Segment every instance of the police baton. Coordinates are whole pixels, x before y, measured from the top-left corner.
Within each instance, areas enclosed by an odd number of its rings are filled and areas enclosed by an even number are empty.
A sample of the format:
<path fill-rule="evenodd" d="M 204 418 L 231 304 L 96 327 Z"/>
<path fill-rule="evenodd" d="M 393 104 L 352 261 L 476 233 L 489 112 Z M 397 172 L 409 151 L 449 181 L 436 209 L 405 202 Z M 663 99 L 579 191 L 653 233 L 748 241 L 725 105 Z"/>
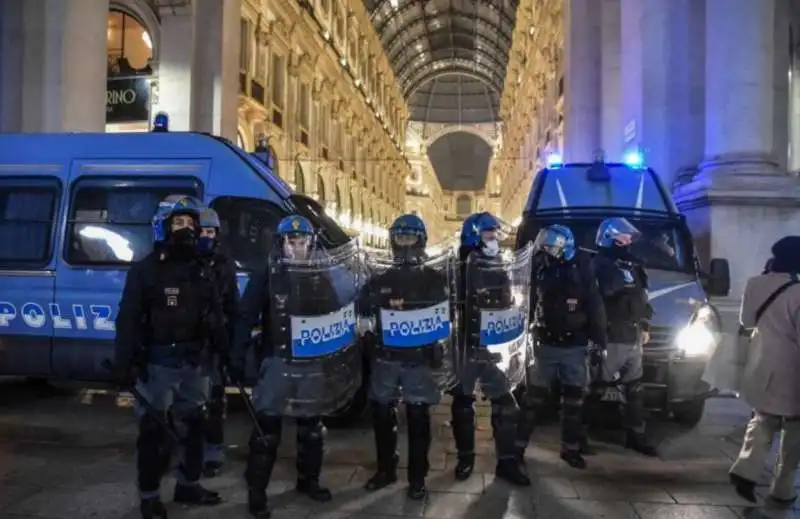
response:
<path fill-rule="evenodd" d="M 144 395 L 133 385 L 121 388 L 132 394 L 135 399 L 158 424 L 160 426 L 165 429 L 170 436 L 177 442 L 181 441 L 177 432 L 171 424 L 163 418 L 162 413 L 156 409 Z M 118 373 L 115 366 L 108 358 L 101 362 L 101 367 L 108 371 L 109 373 L 114 374 Z"/>
<path fill-rule="evenodd" d="M 242 382 L 237 380 L 236 385 L 241 395 L 248 413 L 250 417 L 260 441 L 265 445 L 267 444 L 266 437 L 259 423 L 258 422 L 257 413 L 250 397 L 246 391 Z"/>

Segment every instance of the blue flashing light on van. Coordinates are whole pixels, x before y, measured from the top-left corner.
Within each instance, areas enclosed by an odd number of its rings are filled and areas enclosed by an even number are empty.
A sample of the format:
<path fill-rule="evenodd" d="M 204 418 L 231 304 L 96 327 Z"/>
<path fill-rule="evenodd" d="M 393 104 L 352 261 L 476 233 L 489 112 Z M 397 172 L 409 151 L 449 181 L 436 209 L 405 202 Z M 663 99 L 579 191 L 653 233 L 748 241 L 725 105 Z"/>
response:
<path fill-rule="evenodd" d="M 124 134 L 0 134 L 0 345 L 0 374 L 85 381 L 106 381 L 108 376 L 100 362 L 113 356 L 114 321 L 129 264 L 146 256 L 152 249 L 151 219 L 160 200 L 173 193 L 199 197 L 220 215 L 225 246 L 237 266 L 240 291 L 245 288 L 250 272 L 264 266 L 278 221 L 291 213 L 307 217 L 320 232 L 319 239 L 324 248 L 338 247 L 351 239 L 315 200 L 295 193 L 262 161 L 226 140 L 206 134 L 177 132 L 152 132 Z"/>
<path fill-rule="evenodd" d="M 646 165 L 642 154 L 637 149 L 626 154 L 621 163 L 606 162 L 600 153 L 592 163 L 565 163 L 551 160 L 535 177 L 517 234 L 517 247 L 534 239 L 541 228 L 554 224 L 568 225 L 572 230 L 578 247 L 592 251 L 598 226 L 606 217 L 621 216 L 632 222 L 642 234 L 635 253 L 643 262 L 648 272 L 650 284 L 649 297 L 655 313 L 651 326 L 651 342 L 645 346 L 644 384 L 648 408 L 674 416 L 684 423 L 696 423 L 702 415 L 705 400 L 716 392 L 701 379 L 719 336 L 719 317 L 706 296 L 726 296 L 730 286 L 729 266 L 725 259 L 711 259 L 709 272 L 702 271 L 685 217 L 677 210 L 671 195 L 657 174 Z M 710 333 L 682 333 L 699 325 Z"/>

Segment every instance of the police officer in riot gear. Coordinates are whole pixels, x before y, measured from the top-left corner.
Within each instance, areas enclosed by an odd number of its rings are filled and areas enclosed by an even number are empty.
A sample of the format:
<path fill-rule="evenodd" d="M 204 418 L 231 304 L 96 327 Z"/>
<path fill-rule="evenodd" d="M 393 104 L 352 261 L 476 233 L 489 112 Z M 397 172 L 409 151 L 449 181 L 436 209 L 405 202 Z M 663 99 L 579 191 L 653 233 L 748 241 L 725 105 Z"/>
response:
<path fill-rule="evenodd" d="M 331 280 L 331 274 L 314 262 L 315 231 L 307 218 L 290 216 L 282 219 L 277 228 L 277 243 L 266 269 L 250 280 L 240 303 L 239 316 L 235 325 L 233 349 L 228 374 L 233 383 L 240 383 L 244 377 L 246 352 L 251 341 L 251 330 L 260 322 L 263 333 L 253 346 L 260 378 L 253 390 L 253 402 L 258 424 L 252 432 L 245 476 L 248 487 L 248 508 L 253 516 L 264 519 L 269 517 L 266 491 L 277 456 L 282 430 L 282 415 L 297 417 L 297 490 L 317 501 L 329 501 L 332 495 L 319 481 L 323 458 L 324 432 L 321 415 L 335 410 L 354 395 L 361 383 L 362 355 L 356 346 L 354 302 L 343 306 Z M 327 321 L 325 330 L 301 328 L 316 319 Z M 327 261 L 342 261 L 343 253 L 337 253 Z M 359 257 L 354 253 L 345 255 L 354 263 Z M 338 316 L 335 326 L 330 324 L 332 316 Z"/>
<path fill-rule="evenodd" d="M 368 257 L 368 264 L 375 275 L 362 290 L 360 309 L 361 317 L 378 324 L 378 335 L 368 334 L 374 344 L 370 351 L 372 365 L 369 393 L 372 406 L 377 458 L 377 473 L 366 483 L 366 489 L 372 491 L 385 487 L 397 480 L 397 397 L 402 396 L 406 406 L 408 434 L 408 496 L 418 501 L 426 496 L 425 479 L 429 469 L 428 454 L 431 442 L 430 406 L 440 403 L 442 390 L 451 388 L 456 383 L 452 359 L 450 288 L 454 260 L 449 252 L 434 258 L 425 257 L 427 234 L 423 221 L 416 215 L 408 214 L 398 217 L 390 228 L 391 258 Z"/>
<path fill-rule="evenodd" d="M 648 456 L 657 456 L 656 449 L 648 443 L 645 433 L 644 396 L 641 381 L 643 374 L 643 345 L 649 341 L 649 324 L 653 311 L 648 301 L 648 277 L 640 262 L 631 254 L 630 247 L 640 236 L 640 232 L 625 218 L 615 217 L 604 220 L 600 225 L 596 237 L 596 243 L 599 249 L 594 261 L 595 271 L 605 306 L 608 322 L 608 337 L 607 356 L 603 363 L 602 376 L 604 383 L 610 383 L 618 379 L 626 385 L 625 425 L 627 430 L 626 447 Z"/>
<path fill-rule="evenodd" d="M 573 232 L 564 225 L 552 225 L 541 230 L 534 243 L 536 257 L 532 285 L 532 320 L 538 344 L 535 349 L 535 360 L 522 403 L 523 410 L 519 432 L 520 461 L 524 464 L 524 453 L 534 427 L 537 412 L 544 410 L 548 404 L 553 383 L 559 381 L 561 388 L 562 435 L 561 458 L 574 468 L 583 469 L 586 463 L 581 453 L 583 430 L 581 411 L 588 382 L 587 357 L 589 341 L 593 341 L 596 347 L 592 352 L 603 352 L 607 343 L 606 331 L 607 325 L 604 307 L 590 259 L 576 250 Z"/>
<path fill-rule="evenodd" d="M 220 249 L 219 234 L 221 225 L 218 214 L 212 208 L 205 208 L 200 212 L 199 221 L 201 230 L 198 239 L 198 247 L 202 260 L 206 262 L 209 271 L 212 276 L 215 292 L 221 301 L 222 311 L 229 340 L 232 341 L 233 323 L 236 317 L 238 293 L 235 265 Z M 206 438 L 204 458 L 204 476 L 209 477 L 215 476 L 221 468 L 224 460 L 224 431 L 226 404 L 224 368 L 228 363 L 228 359 L 217 356 L 209 376 L 211 385 L 206 428 Z"/>
<path fill-rule="evenodd" d="M 164 428 L 170 421 L 167 413 L 171 410 L 175 421 L 184 425 L 183 453 L 174 494 L 175 502 L 208 505 L 218 504 L 221 500 L 217 493 L 206 490 L 198 484 L 202 469 L 208 387 L 207 368 L 214 354 L 226 355 L 228 346 L 222 323 L 216 319 L 219 311 L 208 269 L 198 257 L 197 244 L 199 213 L 203 208 L 201 201 L 182 195 L 172 195 L 160 203 L 153 221 L 155 250 L 141 261 L 132 265 L 127 276 L 116 324 L 116 365 L 122 372 L 124 386 L 135 382 L 140 393 L 148 401 L 150 410 L 139 409 L 139 436 L 137 442 L 137 465 L 142 517 L 148 519 L 168 517 L 158 493 L 162 477 L 169 464 L 169 453 L 164 454 L 169 432 Z"/>
<path fill-rule="evenodd" d="M 516 400 L 503 376 L 496 377 L 497 373 L 482 369 L 481 365 L 467 360 L 459 385 L 452 391 L 451 423 L 457 450 L 457 463 L 455 469 L 456 480 L 466 480 L 473 473 L 475 458 L 475 384 L 480 383 L 484 395 L 490 398 L 492 405 L 492 422 L 497 460 L 496 476 L 520 486 L 527 486 L 532 483 L 518 461 L 516 444 L 519 410 Z M 479 346 L 476 341 L 479 332 L 467 306 L 477 297 L 498 301 L 510 298 L 510 283 L 505 275 L 499 272 L 492 273 L 495 280 L 483 280 L 491 288 L 468 287 L 470 261 L 500 260 L 499 255 L 500 250 L 498 238 L 499 221 L 488 212 L 473 214 L 463 225 L 459 252 L 460 268 L 460 280 L 458 286 L 459 313 L 461 317 L 459 334 L 463 339 L 466 349 L 473 350 Z"/>

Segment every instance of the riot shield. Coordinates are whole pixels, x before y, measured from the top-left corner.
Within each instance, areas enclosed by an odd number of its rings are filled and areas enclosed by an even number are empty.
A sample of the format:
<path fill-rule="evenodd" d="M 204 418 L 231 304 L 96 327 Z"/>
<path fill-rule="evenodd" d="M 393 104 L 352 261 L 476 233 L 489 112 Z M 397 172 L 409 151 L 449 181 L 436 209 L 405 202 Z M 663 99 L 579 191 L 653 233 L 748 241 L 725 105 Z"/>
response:
<path fill-rule="evenodd" d="M 358 245 L 354 241 L 336 249 L 316 252 L 307 260 L 288 259 L 277 257 L 271 259 L 269 270 L 270 316 L 268 333 L 275 349 L 274 358 L 262 369 L 261 378 L 269 382 L 269 396 L 273 407 L 283 407 L 283 415 L 298 417 L 324 416 L 340 409 L 350 402 L 362 384 L 362 353 L 358 344 L 356 331 L 357 297 L 362 280 L 363 264 Z"/>
<path fill-rule="evenodd" d="M 372 251 L 365 257 L 370 278 L 364 288 L 361 303 L 361 317 L 370 323 L 366 327 L 373 335 L 370 357 L 373 362 L 393 362 L 408 366 L 426 366 L 424 373 L 426 387 L 430 387 L 429 379 L 433 380 L 441 392 L 454 388 L 457 381 L 456 352 L 456 328 L 454 324 L 454 287 L 456 264 L 452 250 L 442 250 L 439 254 L 427 257 L 418 263 L 396 261 L 388 251 Z"/>
<path fill-rule="evenodd" d="M 464 269 L 463 290 L 461 346 L 459 352 L 463 358 L 459 363 L 463 368 L 460 379 L 469 387 L 478 381 L 482 393 L 489 398 L 494 398 L 513 390 L 525 380 L 529 343 L 528 327 L 530 311 L 531 263 L 533 250 L 529 243 L 525 248 L 513 252 L 507 251 L 493 259 L 476 254 L 469 255 Z"/>

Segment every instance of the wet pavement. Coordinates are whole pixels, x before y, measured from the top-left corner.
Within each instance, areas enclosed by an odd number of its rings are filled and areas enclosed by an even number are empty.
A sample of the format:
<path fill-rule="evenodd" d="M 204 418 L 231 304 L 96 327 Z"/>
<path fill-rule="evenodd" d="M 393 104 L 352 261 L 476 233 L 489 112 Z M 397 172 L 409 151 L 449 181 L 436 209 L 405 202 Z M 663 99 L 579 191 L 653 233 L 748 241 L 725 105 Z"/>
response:
<path fill-rule="evenodd" d="M 727 470 L 737 451 L 749 410 L 736 399 L 711 399 L 701 425 L 690 431 L 670 423 L 651 426 L 653 440 L 659 443 L 660 459 L 647 459 L 613 444 L 595 443 L 600 453 L 590 458 L 587 471 L 572 470 L 559 460 L 556 426 L 541 427 L 526 455 L 535 483 L 528 489 L 516 489 L 494 480 L 493 448 L 487 406 L 480 407 L 477 473 L 467 482 L 455 482 L 452 475 L 455 457 L 449 424 L 449 408 L 444 404 L 434 410 L 435 437 L 431 451 L 430 495 L 424 502 L 408 501 L 403 483 L 375 493 L 367 493 L 361 488 L 374 469 L 373 439 L 367 424 L 350 429 L 330 431 L 323 480 L 334 492 L 334 501 L 319 505 L 294 493 L 293 471 L 294 430 L 287 426 L 280 465 L 276 469 L 270 491 L 274 519 L 387 519 L 409 517 L 448 519 L 519 519 L 614 518 L 671 519 L 800 518 L 800 509 L 783 511 L 750 506 L 735 495 L 727 483 Z M 138 517 L 133 468 L 133 447 L 136 430 L 127 398 L 87 391 L 43 395 L 15 385 L 0 385 L 0 517 L 7 519 L 41 518 L 66 519 L 134 519 Z M 221 492 L 227 503 L 211 508 L 187 508 L 169 502 L 170 518 L 247 518 L 242 477 L 249 426 L 245 413 L 235 411 L 228 422 L 228 462 L 222 475 L 205 481 L 207 486 Z M 163 486 L 165 501 L 170 502 L 173 481 L 168 479 Z M 405 456 L 404 436 L 401 440 L 401 456 Z M 762 499 L 767 487 L 760 487 Z M 765 467 L 764 485 L 769 475 Z"/>

